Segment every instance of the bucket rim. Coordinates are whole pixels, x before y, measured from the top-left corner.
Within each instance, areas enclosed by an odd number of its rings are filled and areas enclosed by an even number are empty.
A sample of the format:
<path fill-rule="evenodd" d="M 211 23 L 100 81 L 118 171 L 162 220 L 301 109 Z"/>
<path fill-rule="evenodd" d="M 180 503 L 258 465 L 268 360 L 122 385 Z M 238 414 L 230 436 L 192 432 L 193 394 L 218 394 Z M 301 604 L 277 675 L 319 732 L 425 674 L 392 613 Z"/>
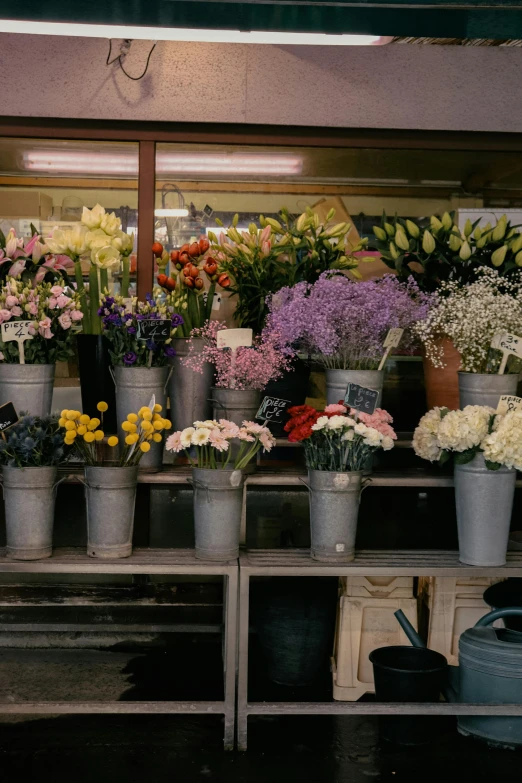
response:
<path fill-rule="evenodd" d="M 440 653 L 431 649 L 422 647 L 414 647 L 410 645 L 389 645 L 372 650 L 368 657 L 372 664 L 386 670 L 404 674 L 417 675 L 421 675 L 439 672 L 443 671 L 448 667 L 448 663 L 446 657 Z M 424 655 L 429 654 L 440 660 L 440 665 L 420 670 L 413 670 L 385 664 L 375 660 L 375 658 L 381 650 L 394 651 L 415 651 L 415 654 L 420 654 Z"/>

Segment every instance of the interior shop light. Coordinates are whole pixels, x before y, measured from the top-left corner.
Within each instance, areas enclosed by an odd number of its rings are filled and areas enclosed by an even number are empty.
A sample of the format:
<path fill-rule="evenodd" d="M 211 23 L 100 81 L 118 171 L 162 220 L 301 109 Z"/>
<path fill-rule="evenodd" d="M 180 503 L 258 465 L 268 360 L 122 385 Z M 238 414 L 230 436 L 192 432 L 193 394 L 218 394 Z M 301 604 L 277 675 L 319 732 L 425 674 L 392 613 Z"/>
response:
<path fill-rule="evenodd" d="M 155 217 L 184 217 L 188 216 L 189 212 L 188 208 L 160 208 L 155 210 Z"/>
<path fill-rule="evenodd" d="M 6 33 L 19 33 L 120 39 L 140 39 L 153 41 L 157 40 L 183 42 L 276 44 L 277 45 L 326 45 L 341 46 L 380 45 L 390 43 L 392 37 L 366 34 L 335 34 L 252 30 L 247 31 L 220 29 L 206 29 L 174 27 L 159 27 L 104 24 L 61 23 L 22 20 L 0 19 L 0 31 Z"/>

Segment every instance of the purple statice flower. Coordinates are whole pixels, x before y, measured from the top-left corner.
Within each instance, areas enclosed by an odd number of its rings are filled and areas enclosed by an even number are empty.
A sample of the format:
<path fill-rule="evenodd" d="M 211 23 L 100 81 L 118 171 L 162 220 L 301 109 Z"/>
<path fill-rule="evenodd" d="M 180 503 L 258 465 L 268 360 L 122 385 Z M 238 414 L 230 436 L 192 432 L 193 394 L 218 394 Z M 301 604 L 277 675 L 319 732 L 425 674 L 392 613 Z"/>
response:
<path fill-rule="evenodd" d="M 132 335 L 136 334 L 136 330 L 137 331 L 135 327 L 131 325 L 132 326 L 127 326 L 127 332 Z"/>
<path fill-rule="evenodd" d="M 157 344 L 151 339 L 150 339 L 146 341 L 146 346 L 147 350 L 151 351 L 155 351 L 157 348 Z"/>
<path fill-rule="evenodd" d="M 184 321 L 181 315 L 177 314 L 174 314 L 171 318 L 171 324 L 172 328 L 175 328 L 179 326 L 183 325 Z"/>
<path fill-rule="evenodd" d="M 269 303 L 270 312 L 267 324 L 268 332 L 276 335 L 280 343 L 294 350 L 303 350 L 320 355 L 326 367 L 348 369 L 375 369 L 383 353 L 383 342 L 389 329 L 396 327 L 406 329 L 416 321 L 426 317 L 430 304 L 430 297 L 420 291 L 412 277 L 402 283 L 394 275 L 386 275 L 380 279 L 356 282 L 341 274 L 326 272 L 312 285 L 301 283 L 292 288 L 285 288 L 273 295 Z M 401 351 L 410 351 L 413 347 L 413 338 L 406 332 L 401 343 Z"/>
<path fill-rule="evenodd" d="M 132 352 L 129 352 L 124 355 L 123 360 L 124 364 L 127 366 L 131 366 L 136 363 L 137 357 L 136 353 Z"/>
<path fill-rule="evenodd" d="M 138 320 L 140 321 L 145 319 L 149 317 L 148 315 L 139 314 L 139 313 L 135 315 L 136 320 Z"/>
<path fill-rule="evenodd" d="M 164 347 L 164 354 L 168 357 L 172 357 L 176 355 L 176 351 L 175 350 L 171 345 L 168 345 Z"/>

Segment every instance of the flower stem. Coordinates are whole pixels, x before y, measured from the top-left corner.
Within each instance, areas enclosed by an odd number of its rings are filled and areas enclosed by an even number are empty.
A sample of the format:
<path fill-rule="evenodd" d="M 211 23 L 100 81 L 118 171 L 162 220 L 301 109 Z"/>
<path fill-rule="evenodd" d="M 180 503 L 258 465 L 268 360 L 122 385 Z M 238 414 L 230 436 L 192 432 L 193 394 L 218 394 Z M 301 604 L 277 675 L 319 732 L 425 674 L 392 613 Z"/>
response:
<path fill-rule="evenodd" d="M 125 299 L 129 297 L 130 279 L 130 261 L 128 256 L 123 257 L 122 278 L 122 295 Z"/>
<path fill-rule="evenodd" d="M 99 296 L 98 271 L 95 265 L 91 264 L 89 272 L 89 292 L 91 321 L 91 333 L 97 335 L 101 334 L 101 321 L 98 315 L 99 303 Z"/>
<path fill-rule="evenodd" d="M 74 263 L 76 285 L 80 298 L 81 308 L 83 313 L 82 328 L 83 333 L 90 334 L 91 330 L 90 313 L 87 300 L 87 296 L 83 278 L 80 259 L 77 259 Z"/>

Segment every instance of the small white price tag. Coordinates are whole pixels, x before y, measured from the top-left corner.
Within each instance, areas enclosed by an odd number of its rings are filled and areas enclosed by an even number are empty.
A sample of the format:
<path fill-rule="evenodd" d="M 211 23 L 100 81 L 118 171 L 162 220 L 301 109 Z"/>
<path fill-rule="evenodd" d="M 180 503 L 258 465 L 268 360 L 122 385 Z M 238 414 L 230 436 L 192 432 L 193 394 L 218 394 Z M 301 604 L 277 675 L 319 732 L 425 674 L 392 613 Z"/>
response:
<path fill-rule="evenodd" d="M 217 293 L 214 293 L 212 305 L 212 310 L 219 310 L 221 305 L 221 301 L 222 299 L 221 294 Z"/>
<path fill-rule="evenodd" d="M 240 328 L 235 329 L 228 329 L 217 331 L 217 347 L 221 349 L 224 348 L 229 348 L 233 351 L 240 347 L 248 347 L 252 345 L 253 339 L 253 334 L 252 329 Z"/>
<path fill-rule="evenodd" d="M 509 412 L 522 408 L 522 398 L 517 396 L 506 395 L 502 395 L 499 400 L 498 406 L 495 413 L 504 415 Z"/>
<path fill-rule="evenodd" d="M 391 328 L 388 332 L 384 341 L 383 346 L 385 348 L 390 348 L 397 347 L 400 343 L 405 329 L 400 328 Z"/>
<path fill-rule="evenodd" d="M 506 332 L 501 333 L 499 332 L 494 335 L 490 344 L 492 348 L 502 351 L 503 355 L 498 374 L 503 374 L 505 370 L 508 358 L 511 353 L 522 358 L 522 337 Z"/>
<path fill-rule="evenodd" d="M 1 324 L 1 334 L 3 342 L 13 341 L 17 341 L 19 348 L 20 360 L 20 364 L 25 364 L 25 356 L 23 343 L 27 340 L 33 339 L 34 335 L 30 334 L 29 329 L 34 326 L 32 321 L 10 321 Z"/>

